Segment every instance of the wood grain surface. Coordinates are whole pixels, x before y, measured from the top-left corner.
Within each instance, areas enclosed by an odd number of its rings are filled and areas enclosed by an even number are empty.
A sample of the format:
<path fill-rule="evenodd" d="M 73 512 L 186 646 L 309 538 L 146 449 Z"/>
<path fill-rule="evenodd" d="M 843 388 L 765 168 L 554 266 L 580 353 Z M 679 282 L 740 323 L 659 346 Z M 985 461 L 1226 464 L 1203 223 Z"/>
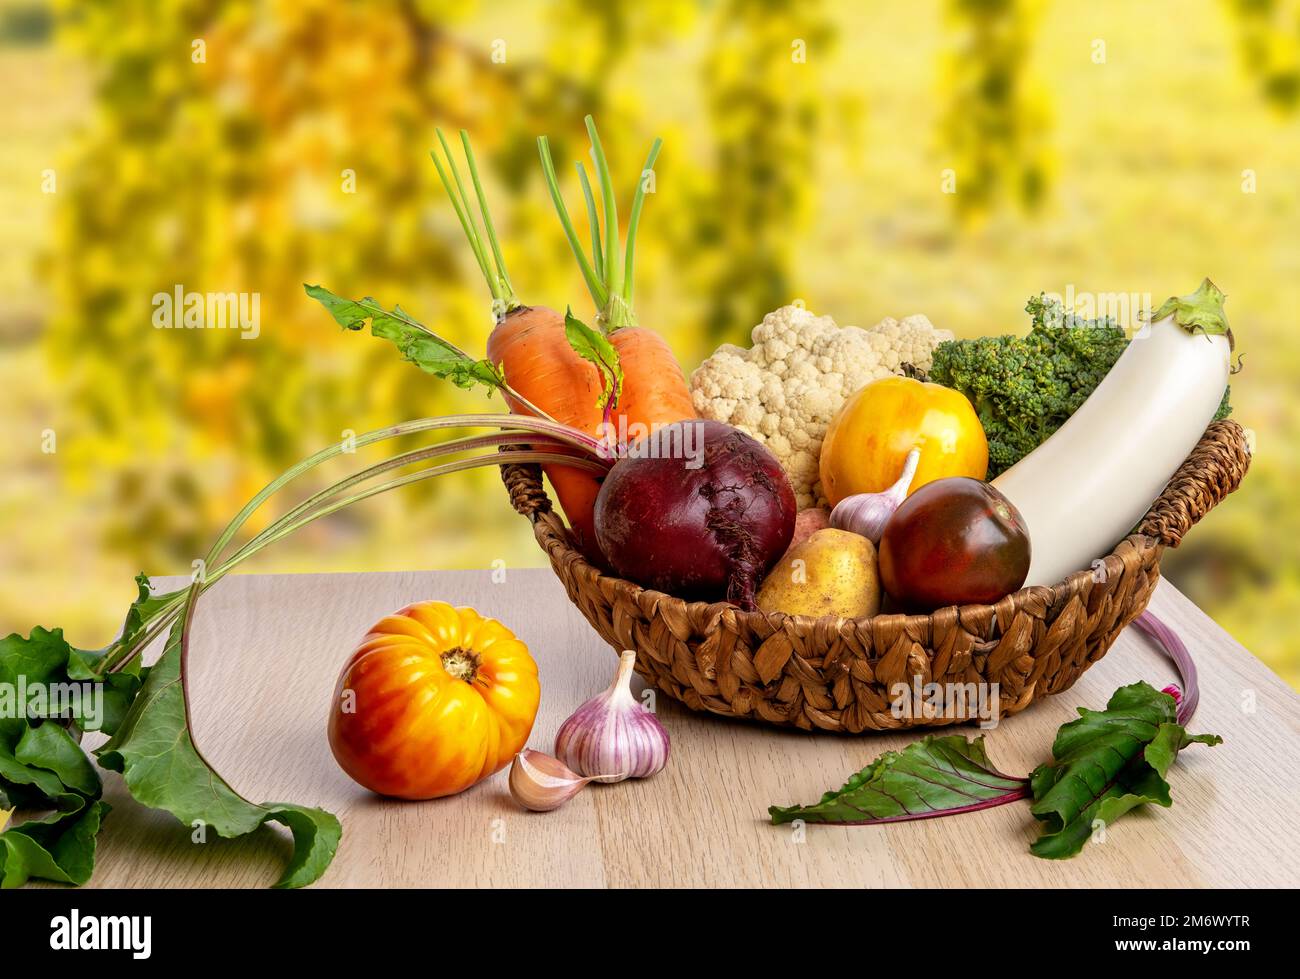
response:
<path fill-rule="evenodd" d="M 875 827 L 771 826 L 766 807 L 813 801 L 881 752 L 908 744 L 909 735 L 838 736 L 784 731 L 694 714 L 661 696 L 657 709 L 674 742 L 669 766 L 650 780 L 589 788 L 561 810 L 539 815 L 519 810 L 507 793 L 505 771 L 460 796 L 420 804 L 376 798 L 350 781 L 333 761 L 324 735 L 327 710 L 340 664 L 373 621 L 413 600 L 436 599 L 472 606 L 507 623 L 528 643 L 539 664 L 544 696 L 530 746 L 550 752 L 558 725 L 578 704 L 607 685 L 617 659 L 572 607 L 550 570 L 509 570 L 505 583 L 494 583 L 489 571 L 327 575 L 232 576 L 213 589 L 199 610 L 192 656 L 194 732 L 208 759 L 248 799 L 320 805 L 338 814 L 345 830 L 338 856 L 319 886 L 632 887 L 1299 886 L 1300 697 L 1171 586 L 1161 582 L 1151 608 L 1182 633 L 1201 671 L 1202 701 L 1191 729 L 1222 734 L 1225 744 L 1183 752 L 1170 775 L 1174 807 L 1133 812 L 1071 861 L 1045 861 L 1027 853 L 1038 828 L 1025 803 L 949 818 Z M 107 774 L 106 796 L 114 808 L 101 837 L 95 886 L 267 886 L 277 878 L 289 851 L 286 833 L 270 826 L 242 840 L 193 843 L 190 828 L 132 801 L 117 775 Z M 1128 629 L 1106 657 L 1066 693 L 1036 704 L 985 733 L 990 757 L 1005 772 L 1022 775 L 1047 757 L 1054 731 L 1082 705 L 1100 709 L 1116 687 L 1142 678 L 1160 687 L 1176 679 L 1172 665 L 1134 629 Z"/>

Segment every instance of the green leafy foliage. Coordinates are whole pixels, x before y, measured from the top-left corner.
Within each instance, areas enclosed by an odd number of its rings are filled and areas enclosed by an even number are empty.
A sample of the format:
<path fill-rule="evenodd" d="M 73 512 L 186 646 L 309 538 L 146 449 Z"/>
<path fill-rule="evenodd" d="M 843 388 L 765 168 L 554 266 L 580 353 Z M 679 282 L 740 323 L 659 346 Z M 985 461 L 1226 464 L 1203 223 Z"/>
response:
<path fill-rule="evenodd" d="M 427 372 L 467 390 L 482 384 L 490 393 L 503 385 L 504 379 L 499 369 L 486 359 L 475 360 L 412 318 L 397 305 L 390 312 L 370 296 L 356 301 L 344 299 L 318 285 L 304 285 L 307 294 L 321 303 L 344 329 L 361 332 L 369 321 L 372 336 L 391 341 L 406 359 Z"/>
<path fill-rule="evenodd" d="M 189 825 L 204 824 L 225 838 L 245 835 L 267 822 L 279 822 L 291 830 L 295 849 L 278 887 L 300 887 L 314 882 L 330 865 L 342 832 L 337 818 L 321 810 L 275 803 L 252 805 L 232 790 L 199 754 L 190 735 L 182 676 L 179 623 L 173 629 L 162 658 L 152 669 L 141 669 L 136 655 L 119 671 L 100 676 L 108 655 L 128 652 L 181 593 L 153 595 L 147 576 L 137 577 L 139 592 L 126 617 L 120 637 L 102 651 L 72 648 L 59 629 L 33 628 L 27 638 L 14 634 L 0 641 L 0 689 L 13 698 L 13 691 L 92 682 L 102 697 L 102 709 L 91 719 L 83 701 L 79 715 L 66 711 L 30 717 L 26 710 L 0 712 L 0 816 L 16 806 L 48 813 L 0 830 L 0 887 L 19 887 L 32 877 L 78 886 L 89 880 L 94 869 L 97 835 L 110 807 L 102 801 L 102 783 L 97 770 L 78 742 L 92 719 L 111 737 L 96 753 L 103 768 L 121 772 L 132 795 L 146 806 L 167 810 Z"/>
<path fill-rule="evenodd" d="M 622 391 L 624 377 L 617 350 L 604 333 L 591 327 L 574 317 L 570 309 L 566 309 L 565 322 L 566 339 L 575 352 L 583 359 L 593 364 L 600 373 L 602 384 L 601 394 L 597 405 L 602 409 L 617 403 Z"/>
<path fill-rule="evenodd" d="M 47 770 L 57 777 L 62 785 L 76 793 L 88 797 L 98 797 L 103 787 L 94 767 L 79 745 L 62 725 L 51 720 L 27 728 L 14 750 L 14 757 L 21 763 Z"/>
<path fill-rule="evenodd" d="M 0 834 L 0 888 L 8 889 L 20 887 L 33 877 L 65 884 L 80 885 L 86 883 L 93 873 L 97 837 L 103 820 L 112 807 L 102 801 L 72 797 L 66 811 L 59 811 L 40 819 L 29 820 Z"/>
<path fill-rule="evenodd" d="M 944 342 L 936 350 L 930 380 L 960 390 L 973 404 L 989 441 L 989 477 L 998 475 L 1047 439 L 1080 407 L 1121 355 L 1128 342 L 1124 331 L 1110 319 L 1086 320 L 1065 313 L 1055 301 L 1040 296 L 1030 299 L 1026 307 L 1034 322 L 1027 336 L 1003 335 Z"/>
<path fill-rule="evenodd" d="M 0 834 L 0 888 L 21 887 L 31 876 L 68 884 L 84 884 L 93 869 L 96 836 L 109 807 L 100 800 L 102 785 L 97 772 L 77 742 L 85 719 L 61 710 L 57 716 L 51 711 L 56 705 L 46 701 L 47 715 L 30 716 L 27 697 L 38 689 L 48 692 L 53 686 L 81 681 L 70 675 L 70 666 L 91 655 L 71 647 L 60 631 L 36 627 L 26 638 L 14 633 L 0 640 L 0 685 L 5 701 L 0 714 L 0 811 L 18 807 L 49 811 L 47 815 L 8 828 Z M 84 715 L 86 704 L 77 701 Z"/>
<path fill-rule="evenodd" d="M 276 803 L 252 804 L 236 793 L 207 763 L 195 747 L 189 731 L 181 669 L 181 636 L 179 623 L 174 628 L 161 659 L 154 665 L 121 730 L 95 753 L 103 767 L 121 773 L 134 798 L 149 807 L 170 812 L 186 825 L 203 825 L 228 838 L 246 835 L 270 820 L 286 825 L 293 834 L 294 851 L 289 865 L 276 887 L 300 887 L 315 881 L 331 862 L 342 834 L 338 818 L 321 810 Z"/>
<path fill-rule="evenodd" d="M 1027 794 L 1026 779 L 1000 774 L 988 759 L 982 736 L 972 741 L 958 735 L 944 736 L 929 735 L 899 751 L 886 752 L 851 778 L 838 790 L 827 792 L 815 805 L 768 809 L 774 825 L 796 820 L 851 824 L 907 820 L 974 810 L 1021 799 Z"/>
<path fill-rule="evenodd" d="M 1052 747 L 1053 761 L 1038 767 L 1029 777 L 1034 800 L 1031 813 L 1044 822 L 1044 833 L 1030 848 L 1035 855 L 1058 860 L 1078 853 L 1098 825 L 1107 825 L 1146 802 L 1168 807 L 1172 804 L 1165 776 L 1180 750 L 1193 743 L 1216 745 L 1223 740 L 1215 735 L 1189 735 L 1176 721 L 1177 708 L 1173 697 L 1141 682 L 1118 689 L 1102 712 L 1079 707 L 1080 718 L 1061 727 Z"/>
<path fill-rule="evenodd" d="M 1088 319 L 1066 311 L 1058 301 L 1041 294 L 1030 299 L 1025 307 L 1033 322 L 1027 336 L 999 335 L 943 342 L 936 348 L 929 379 L 962 392 L 975 407 L 989 443 L 989 479 L 1001 474 L 1056 432 L 1095 390 L 1129 344 L 1125 332 L 1111 318 Z M 1216 418 L 1226 417 L 1230 411 L 1227 390 Z"/>
<path fill-rule="evenodd" d="M 75 716 L 29 716 L 26 697 L 38 689 L 47 691 L 58 685 L 79 682 L 69 675 L 69 663 L 77 653 L 64 639 L 61 631 L 33 628 L 27 638 L 14 633 L 0 640 L 0 732 L 0 791 L 12 806 L 70 811 L 82 808 L 83 801 L 100 796 L 100 781 L 73 736 L 80 733 L 82 719 Z"/>
<path fill-rule="evenodd" d="M 1176 722 L 1177 706 L 1172 696 L 1141 682 L 1118 689 L 1102 712 L 1079 707 L 1080 718 L 1059 728 L 1052 748 L 1053 760 L 1038 767 L 1027 779 L 1001 774 L 988 759 L 982 736 L 972 741 L 960 736 L 928 736 L 902 750 L 885 753 L 849 779 L 840 789 L 828 792 L 814 805 L 768 808 L 773 824 L 789 823 L 797 819 L 812 823 L 866 824 L 913 820 L 985 809 L 1032 796 L 1031 814 L 1044 823 L 1042 836 L 1030 847 L 1035 856 L 1059 860 L 1078 854 L 1098 825 L 1107 825 L 1146 802 L 1168 807 L 1172 802 L 1165 776 L 1180 750 L 1193 743 L 1212 745 L 1222 742 L 1217 735 L 1190 735 Z"/>
<path fill-rule="evenodd" d="M 150 623 L 183 595 L 184 589 L 158 594 L 153 593 L 149 578 L 142 573 L 136 576 L 137 596 L 129 607 L 117 639 L 100 650 L 69 649 L 66 674 L 72 681 L 95 681 L 103 684 L 103 716 L 98 730 L 110 736 L 114 734 L 124 719 L 148 671 L 141 666 L 139 658 L 134 656 L 120 671 L 104 674 L 103 663 L 128 651 L 143 637 Z"/>

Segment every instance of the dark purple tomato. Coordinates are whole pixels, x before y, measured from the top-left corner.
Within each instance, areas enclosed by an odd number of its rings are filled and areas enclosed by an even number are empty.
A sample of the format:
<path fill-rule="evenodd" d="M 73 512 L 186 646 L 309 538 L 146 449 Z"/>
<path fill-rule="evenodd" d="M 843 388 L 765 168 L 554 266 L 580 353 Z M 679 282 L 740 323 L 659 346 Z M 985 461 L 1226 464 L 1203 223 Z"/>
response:
<path fill-rule="evenodd" d="M 1026 524 L 1015 506 L 990 484 L 968 477 L 950 477 L 933 481 L 917 489 L 903 502 L 885 526 L 878 552 L 883 589 L 901 606 L 911 612 L 927 612 L 944 606 L 993 603 L 1021 587 L 1030 567 L 1030 543 Z"/>

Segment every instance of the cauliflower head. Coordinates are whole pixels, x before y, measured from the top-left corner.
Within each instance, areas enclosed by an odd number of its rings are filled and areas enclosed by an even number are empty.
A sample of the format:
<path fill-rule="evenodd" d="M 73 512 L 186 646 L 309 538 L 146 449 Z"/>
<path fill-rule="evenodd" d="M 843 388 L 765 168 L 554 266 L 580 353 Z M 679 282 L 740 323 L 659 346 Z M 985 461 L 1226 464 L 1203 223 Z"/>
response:
<path fill-rule="evenodd" d="M 838 327 L 830 316 L 818 316 L 800 305 L 787 305 L 767 314 L 751 333 L 752 347 L 744 348 L 730 344 L 721 345 L 691 376 L 690 386 L 695 409 L 703 417 L 727 423 L 758 439 L 776 456 L 790 478 L 800 509 L 827 504 L 820 485 L 819 455 L 827 427 L 847 398 L 871 381 L 901 372 L 905 363 L 928 372 L 936 345 L 953 337 L 952 331 L 936 329 L 924 315 L 885 319 L 867 330 L 854 326 Z"/>

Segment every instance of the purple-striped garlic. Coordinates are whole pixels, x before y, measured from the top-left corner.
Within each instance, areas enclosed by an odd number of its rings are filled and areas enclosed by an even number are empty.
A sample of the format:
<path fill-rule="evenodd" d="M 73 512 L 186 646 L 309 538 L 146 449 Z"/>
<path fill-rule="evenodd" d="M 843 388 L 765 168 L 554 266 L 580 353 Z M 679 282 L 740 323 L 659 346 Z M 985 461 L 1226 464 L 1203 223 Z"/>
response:
<path fill-rule="evenodd" d="M 914 448 L 909 451 L 898 479 L 892 486 L 881 492 L 856 494 L 842 499 L 831 511 L 829 521 L 830 527 L 862 535 L 878 545 L 883 534 L 886 524 L 906 498 L 918 466 L 920 451 Z"/>
<path fill-rule="evenodd" d="M 569 770 L 563 763 L 552 757 L 531 749 L 525 749 L 514 758 L 509 777 L 509 786 L 512 796 L 523 808 L 538 812 L 546 812 L 558 808 L 567 802 L 592 780 Z"/>
<path fill-rule="evenodd" d="M 654 714 L 638 701 L 631 692 L 630 683 L 636 656 L 632 649 L 621 653 L 617 674 L 607 690 L 585 702 L 560 727 L 556 740 L 555 753 L 558 759 L 579 775 L 610 783 L 630 778 L 646 778 L 665 767 L 669 752 L 669 736 Z"/>

